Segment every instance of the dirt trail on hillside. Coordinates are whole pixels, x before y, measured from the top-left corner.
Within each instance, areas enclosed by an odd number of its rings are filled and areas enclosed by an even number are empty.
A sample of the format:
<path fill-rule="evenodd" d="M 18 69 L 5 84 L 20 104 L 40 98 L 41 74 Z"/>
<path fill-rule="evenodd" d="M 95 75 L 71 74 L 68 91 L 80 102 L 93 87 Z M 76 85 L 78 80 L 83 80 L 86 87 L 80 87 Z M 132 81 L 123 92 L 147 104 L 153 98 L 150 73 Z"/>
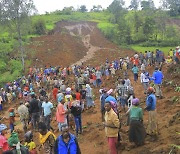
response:
<path fill-rule="evenodd" d="M 29 48 L 37 52 L 32 56 L 33 60 L 33 65 L 37 65 L 39 67 L 46 65 L 56 66 L 58 65 L 65 66 L 77 64 L 81 64 L 81 62 L 85 62 L 85 65 L 97 66 L 104 63 L 107 57 L 111 61 L 127 55 L 129 56 L 133 55 L 133 51 L 125 50 L 118 48 L 118 46 L 107 40 L 97 28 L 96 23 L 90 22 L 66 22 L 65 21 L 56 23 L 55 29 L 48 35 L 42 36 L 37 38 L 33 38 Z M 160 133 L 157 141 L 153 142 L 149 136 L 147 136 L 145 145 L 137 148 L 132 148 L 128 140 L 128 126 L 124 125 L 126 118 L 122 120 L 123 125 L 122 126 L 121 133 L 123 141 L 119 151 L 122 154 L 164 154 L 169 153 L 172 144 L 179 145 L 179 136 L 175 133 L 179 131 L 179 124 L 176 117 L 173 118 L 175 114 L 179 112 L 179 104 L 173 103 L 171 102 L 171 98 L 179 94 L 174 92 L 174 88 L 163 86 L 163 93 L 165 98 L 157 101 L 157 108 L 159 123 L 159 127 Z M 83 154 L 107 154 L 108 152 L 107 138 L 105 136 L 105 132 L 102 126 L 100 109 L 99 92 L 99 88 L 94 88 L 95 102 L 96 107 L 82 113 L 83 133 L 78 139 L 82 153 Z M 145 108 L 145 96 L 143 93 L 143 87 L 140 82 L 133 82 L 133 75 L 131 71 L 127 71 L 131 80 L 135 90 L 136 97 L 140 98 L 141 102 L 141 107 Z M 103 76 L 103 83 L 102 87 L 111 88 L 115 89 L 115 82 L 119 76 L 123 77 L 123 73 L 119 71 L 113 79 L 112 77 L 107 81 Z M 22 128 L 18 121 L 16 128 L 18 128 L 22 140 L 23 138 Z M 148 112 L 144 112 L 144 124 L 147 128 Z M 39 145 L 38 133 L 34 133 L 34 141 Z M 53 117 L 52 126 L 57 130 L 57 124 Z M 152 75 L 154 68 L 148 66 L 148 70 Z M 166 67 L 163 70 L 166 78 L 168 73 Z M 4 108 L 6 112 L 9 106 L 9 105 Z M 17 108 L 18 104 L 11 104 Z M 170 124 L 169 124 L 171 120 L 175 120 Z M 56 132 L 57 137 L 60 132 Z M 37 58 L 40 61 L 36 61 Z M 171 81 L 171 78 L 167 79 Z M 6 114 L 8 116 L 7 111 Z"/>
<path fill-rule="evenodd" d="M 109 48 L 105 48 L 97 46 L 92 45 L 91 42 L 91 34 L 95 28 L 95 26 L 88 25 L 87 23 L 83 23 L 85 24 L 80 24 L 68 26 L 65 26 L 65 27 L 69 32 L 71 36 L 78 36 L 82 38 L 82 41 L 85 47 L 86 47 L 88 51 L 87 51 L 85 56 L 81 59 L 73 64 L 71 65 L 80 65 L 85 62 L 86 62 L 94 57 L 95 53 L 100 50 L 114 50 L 116 49 Z M 83 29 L 89 30 L 89 34 L 85 35 L 82 33 Z M 78 32 L 75 35 L 74 31 Z"/>

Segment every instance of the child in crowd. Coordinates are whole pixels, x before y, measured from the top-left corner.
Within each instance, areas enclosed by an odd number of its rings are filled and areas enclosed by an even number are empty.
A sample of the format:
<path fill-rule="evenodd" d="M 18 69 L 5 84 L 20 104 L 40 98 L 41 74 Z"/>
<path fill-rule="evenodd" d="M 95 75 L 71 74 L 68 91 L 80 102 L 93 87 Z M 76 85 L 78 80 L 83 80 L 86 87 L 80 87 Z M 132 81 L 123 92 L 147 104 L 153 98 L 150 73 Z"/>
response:
<path fill-rule="evenodd" d="M 9 124 L 11 132 L 11 134 L 14 130 L 15 117 L 14 108 L 11 108 L 7 111 L 9 111 Z"/>
<path fill-rule="evenodd" d="M 37 154 L 36 147 L 36 145 L 34 141 L 33 140 L 33 135 L 32 131 L 28 131 L 25 135 L 25 142 L 24 147 L 25 145 L 28 149 L 30 153 L 31 154 Z"/>
<path fill-rule="evenodd" d="M 56 136 L 50 131 L 48 131 L 47 126 L 44 124 L 46 123 L 40 122 L 38 128 L 39 126 L 39 139 L 41 146 L 42 144 L 43 150 L 43 154 L 52 154 L 54 150 L 54 143 L 55 145 Z"/>

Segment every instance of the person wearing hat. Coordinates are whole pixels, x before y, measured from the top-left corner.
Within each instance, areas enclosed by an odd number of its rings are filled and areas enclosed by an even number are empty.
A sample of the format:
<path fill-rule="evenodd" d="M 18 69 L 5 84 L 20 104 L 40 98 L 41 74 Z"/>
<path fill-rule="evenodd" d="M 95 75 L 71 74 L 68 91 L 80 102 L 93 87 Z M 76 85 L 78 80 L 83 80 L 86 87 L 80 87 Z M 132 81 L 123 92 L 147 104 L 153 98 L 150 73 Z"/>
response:
<path fill-rule="evenodd" d="M 26 105 L 25 106 L 21 100 L 20 102 L 20 106 L 18 108 L 18 113 L 20 117 L 20 120 L 23 126 L 24 132 L 28 131 L 27 130 L 28 121 L 29 115 L 28 107 Z"/>
<path fill-rule="evenodd" d="M 130 119 L 129 136 L 129 140 L 130 142 L 134 142 L 137 146 L 143 145 L 144 144 L 145 136 L 145 130 L 143 124 L 143 112 L 141 107 L 139 107 L 139 100 L 138 98 L 134 98 L 132 101 L 132 107 L 130 108 L 129 115 Z"/>
<path fill-rule="evenodd" d="M 5 138 L 5 134 L 8 132 L 6 132 L 7 126 L 4 124 L 0 124 L 0 153 L 2 153 L 8 150 L 9 150 L 8 142 L 6 136 Z"/>
<path fill-rule="evenodd" d="M 104 108 L 105 106 L 105 122 L 103 124 L 105 128 L 105 131 L 108 142 L 110 153 L 111 154 L 117 154 L 117 150 L 116 145 L 117 147 L 118 136 L 120 125 L 120 123 L 117 115 L 114 111 L 111 106 L 111 103 L 110 102 L 106 102 Z"/>
<path fill-rule="evenodd" d="M 109 89 L 111 90 L 107 91 L 107 98 L 106 96 L 105 102 L 109 102 L 108 101 L 110 102 L 111 101 L 115 103 L 117 103 L 117 101 L 115 97 L 114 97 L 112 93 L 113 93 L 113 89 Z"/>
<path fill-rule="evenodd" d="M 62 134 L 59 136 L 57 138 L 55 142 L 54 150 L 54 154 L 81 154 L 80 148 L 76 137 L 74 136 L 76 135 L 71 134 L 69 131 L 68 125 L 63 125 L 62 128 Z"/>
<path fill-rule="evenodd" d="M 154 93 L 155 93 L 155 91 L 153 87 L 149 87 L 147 91 L 148 95 L 146 101 L 146 106 L 145 110 L 147 110 L 149 114 L 148 122 L 148 126 L 147 133 L 152 136 L 155 138 L 153 139 L 156 139 L 158 132 L 157 120 L 156 109 L 156 97 Z"/>
<path fill-rule="evenodd" d="M 8 144 L 10 148 L 11 149 L 7 151 L 2 154 L 6 154 L 7 152 L 7 154 L 11 153 L 15 154 L 13 153 L 18 154 L 29 154 L 28 148 L 24 147 L 26 146 L 21 145 L 19 140 L 18 135 L 16 132 L 12 132 L 10 137 L 8 139 Z"/>
<path fill-rule="evenodd" d="M 180 47 L 178 46 L 177 45 L 175 52 L 175 58 L 176 64 L 179 64 L 180 62 Z"/>
<path fill-rule="evenodd" d="M 86 95 L 87 109 L 88 109 L 93 106 L 94 106 L 93 95 L 92 93 L 92 89 L 89 84 L 86 84 Z"/>

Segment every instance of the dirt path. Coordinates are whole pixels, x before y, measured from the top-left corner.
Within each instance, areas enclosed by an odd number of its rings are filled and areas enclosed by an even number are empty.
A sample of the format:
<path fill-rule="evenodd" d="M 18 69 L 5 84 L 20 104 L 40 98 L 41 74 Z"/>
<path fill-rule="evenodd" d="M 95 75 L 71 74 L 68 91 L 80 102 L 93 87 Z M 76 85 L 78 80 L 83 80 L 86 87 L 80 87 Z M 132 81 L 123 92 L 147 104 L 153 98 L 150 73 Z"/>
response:
<path fill-rule="evenodd" d="M 92 34 L 95 28 L 94 26 L 89 25 L 86 23 L 83 24 L 79 24 L 70 26 L 65 26 L 65 28 L 69 31 L 70 35 L 75 37 L 77 36 L 82 38 L 82 41 L 84 45 L 87 49 L 89 51 L 87 51 L 85 56 L 78 61 L 71 65 L 71 66 L 76 65 L 80 65 L 85 62 L 86 62 L 94 57 L 96 52 L 98 52 L 100 50 L 108 50 L 112 51 L 116 49 L 109 48 L 105 48 L 97 46 L 92 45 L 91 42 L 91 32 Z M 82 33 L 83 29 L 85 29 L 89 31 L 89 34 L 85 35 Z M 77 32 L 76 34 L 74 33 Z"/>

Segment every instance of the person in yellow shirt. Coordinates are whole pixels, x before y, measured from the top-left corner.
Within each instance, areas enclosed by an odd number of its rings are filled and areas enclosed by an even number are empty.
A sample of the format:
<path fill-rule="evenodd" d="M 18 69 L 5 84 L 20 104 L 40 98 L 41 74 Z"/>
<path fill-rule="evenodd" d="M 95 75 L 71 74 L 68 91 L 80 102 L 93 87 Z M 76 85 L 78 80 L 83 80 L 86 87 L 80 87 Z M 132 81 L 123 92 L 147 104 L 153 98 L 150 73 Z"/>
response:
<path fill-rule="evenodd" d="M 34 141 L 33 140 L 33 135 L 32 131 L 28 131 L 25 135 L 25 142 L 24 147 L 25 145 L 28 149 L 30 153 L 36 154 L 37 153 L 36 149 L 36 145 Z"/>
<path fill-rule="evenodd" d="M 171 58 L 172 58 L 174 54 L 173 55 L 173 50 L 171 48 L 168 54 Z"/>
<path fill-rule="evenodd" d="M 166 60 L 166 61 L 167 64 L 171 64 L 172 62 L 172 57 L 170 56 L 168 56 Z"/>
<path fill-rule="evenodd" d="M 118 134 L 120 126 L 120 123 L 117 115 L 113 110 L 111 106 L 111 103 L 110 102 L 106 102 L 104 108 L 105 106 L 105 121 L 104 123 L 106 136 L 108 140 L 109 150 L 110 150 L 110 154 L 117 154 L 117 149 L 116 147 L 118 139 Z"/>

